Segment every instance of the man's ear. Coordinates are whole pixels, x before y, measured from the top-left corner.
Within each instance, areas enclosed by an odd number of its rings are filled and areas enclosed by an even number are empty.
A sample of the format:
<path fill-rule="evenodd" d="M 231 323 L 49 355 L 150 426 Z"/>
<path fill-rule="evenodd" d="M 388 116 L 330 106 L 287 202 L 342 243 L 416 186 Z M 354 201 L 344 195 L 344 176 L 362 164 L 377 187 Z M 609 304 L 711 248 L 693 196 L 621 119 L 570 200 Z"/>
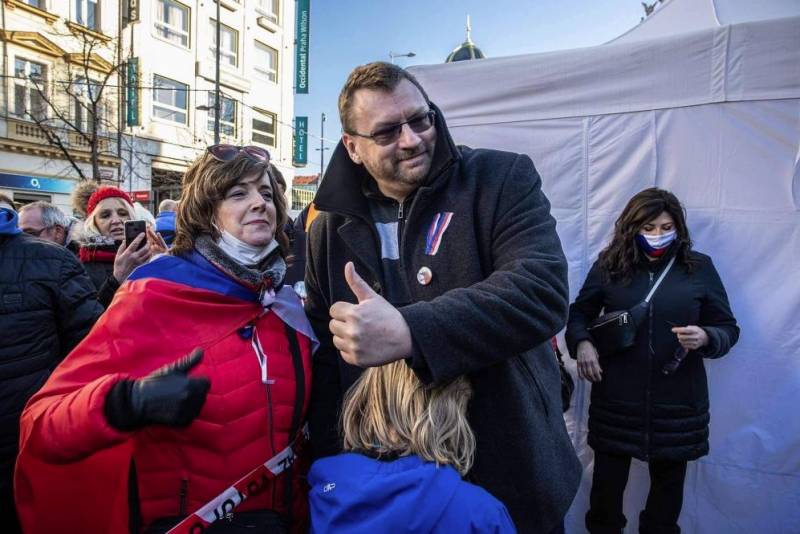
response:
<path fill-rule="evenodd" d="M 58 240 L 66 245 L 67 243 L 66 244 L 67 233 L 66 228 L 60 225 L 55 225 L 55 227 L 57 235 Z"/>
<path fill-rule="evenodd" d="M 342 139 L 343 144 L 348 152 L 348 154 L 352 161 L 357 164 L 361 164 L 361 158 L 358 156 L 354 137 L 349 135 L 343 132 Z"/>

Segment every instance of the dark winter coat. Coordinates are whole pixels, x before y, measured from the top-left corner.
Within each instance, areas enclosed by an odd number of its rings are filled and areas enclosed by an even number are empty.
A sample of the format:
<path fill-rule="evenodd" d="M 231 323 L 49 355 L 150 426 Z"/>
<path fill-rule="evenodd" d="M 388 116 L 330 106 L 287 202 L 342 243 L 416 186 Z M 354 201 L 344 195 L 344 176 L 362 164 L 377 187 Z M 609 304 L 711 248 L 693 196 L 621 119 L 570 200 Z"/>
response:
<path fill-rule="evenodd" d="M 23 234 L 0 236 L 0 393 L 0 456 L 2 463 L 0 487 L 7 490 L 11 483 L 11 473 L 19 439 L 19 419 L 26 402 L 42 385 L 55 367 L 87 333 L 103 310 L 96 300 L 95 287 L 72 252 L 61 246 Z"/>
<path fill-rule="evenodd" d="M 648 314 L 638 327 L 635 345 L 628 350 L 601 358 L 602 380 L 592 385 L 588 444 L 597 451 L 634 457 L 646 461 L 651 459 L 683 461 L 696 459 L 708 453 L 709 396 L 703 358 L 717 358 L 725 355 L 737 341 L 739 333 L 724 287 L 710 257 L 692 251 L 695 267 L 691 274 L 682 262 L 676 261 L 652 299 Z M 608 282 L 598 261 L 594 264 L 576 300 L 571 306 L 566 336 L 570 354 L 576 357 L 578 342 L 592 339 L 585 327 L 602 311 L 627 309 L 642 301 L 666 264 L 668 256 L 651 263 L 646 260 L 639 264 L 631 283 Z M 673 358 L 679 343 L 671 328 L 675 326 L 698 325 L 708 333 L 709 344 L 700 350 L 690 351 L 674 373 L 665 375 L 662 368 Z"/>
<path fill-rule="evenodd" d="M 114 266 L 113 262 L 101 261 L 88 261 L 83 264 L 97 291 L 97 300 L 105 309 L 109 306 L 120 284 L 113 275 Z"/>
<path fill-rule="evenodd" d="M 477 453 L 469 479 L 486 489 L 506 505 L 520 532 L 549 532 L 560 523 L 577 490 L 582 472 L 562 419 L 559 372 L 548 340 L 563 327 L 567 308 L 566 263 L 540 178 L 527 155 L 454 146 L 440 113 L 436 117 L 438 136 L 430 174 L 406 209 L 399 254 L 403 280 L 414 303 L 398 308 L 409 326 L 415 350 L 408 361 L 423 383 L 441 384 L 466 373 L 475 389 L 468 416 L 477 440 Z M 330 306 L 336 301 L 357 302 L 343 276 L 345 263 L 353 260 L 358 273 L 378 292 L 384 291 L 379 239 L 362 188 L 362 181 L 371 179 L 362 166 L 353 164 L 340 142 L 335 151 L 314 205 L 322 212 L 310 227 L 306 273 L 307 311 L 322 345 L 315 357 L 310 422 L 312 446 L 317 457 L 339 453 L 342 444 L 337 429 L 342 397 L 363 370 L 345 363 L 334 348 L 328 327 Z M 454 213 L 435 256 L 426 254 L 426 236 L 437 213 Z M 428 267 L 433 275 L 428 285 L 418 283 L 417 274 L 422 266 Z"/>

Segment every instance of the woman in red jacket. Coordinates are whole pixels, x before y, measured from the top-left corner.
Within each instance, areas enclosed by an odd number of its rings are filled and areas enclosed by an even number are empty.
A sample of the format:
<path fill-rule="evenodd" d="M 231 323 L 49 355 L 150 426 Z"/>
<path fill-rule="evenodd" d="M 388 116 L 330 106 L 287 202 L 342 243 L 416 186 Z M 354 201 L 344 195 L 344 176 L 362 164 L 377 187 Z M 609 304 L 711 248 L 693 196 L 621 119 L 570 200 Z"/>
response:
<path fill-rule="evenodd" d="M 288 242 L 282 230 L 287 217 L 285 202 L 268 172 L 269 154 L 261 148 L 214 145 L 193 164 L 184 177 L 174 246 L 171 252 L 137 269 L 120 289 L 115 300 L 84 341 L 65 360 L 27 407 L 21 422 L 21 455 L 17 469 L 18 505 L 26 532 L 169 532 L 282 532 L 304 528 L 306 520 L 306 495 L 302 490 L 295 461 L 304 440 L 303 426 L 308 400 L 313 335 L 294 291 L 283 283 Z"/>

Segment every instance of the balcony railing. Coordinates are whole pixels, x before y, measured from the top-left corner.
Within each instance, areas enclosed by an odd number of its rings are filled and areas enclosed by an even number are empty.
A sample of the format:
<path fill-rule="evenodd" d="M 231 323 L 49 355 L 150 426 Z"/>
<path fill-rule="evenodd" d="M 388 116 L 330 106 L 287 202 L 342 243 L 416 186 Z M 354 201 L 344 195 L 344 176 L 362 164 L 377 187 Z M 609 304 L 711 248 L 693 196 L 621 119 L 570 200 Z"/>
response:
<path fill-rule="evenodd" d="M 51 145 L 46 135 L 35 123 L 27 121 L 9 118 L 8 121 L 8 138 L 31 143 L 46 145 Z M 71 149 L 88 152 L 90 148 L 88 141 L 77 132 L 64 129 L 57 129 L 56 132 L 63 141 L 65 146 Z M 107 152 L 109 148 L 109 138 L 98 136 L 98 148 L 100 152 Z"/>

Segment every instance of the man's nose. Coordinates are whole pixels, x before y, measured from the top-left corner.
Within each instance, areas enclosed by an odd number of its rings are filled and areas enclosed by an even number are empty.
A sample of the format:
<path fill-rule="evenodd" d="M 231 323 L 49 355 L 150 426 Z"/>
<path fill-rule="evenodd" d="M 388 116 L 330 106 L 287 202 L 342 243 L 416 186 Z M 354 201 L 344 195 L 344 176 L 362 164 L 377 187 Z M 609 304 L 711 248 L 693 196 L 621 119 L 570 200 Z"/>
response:
<path fill-rule="evenodd" d="M 402 147 L 412 147 L 416 146 L 420 143 L 421 139 L 419 135 L 410 128 L 408 124 L 403 124 L 401 127 L 401 131 L 400 136 L 398 140 L 398 144 Z"/>

